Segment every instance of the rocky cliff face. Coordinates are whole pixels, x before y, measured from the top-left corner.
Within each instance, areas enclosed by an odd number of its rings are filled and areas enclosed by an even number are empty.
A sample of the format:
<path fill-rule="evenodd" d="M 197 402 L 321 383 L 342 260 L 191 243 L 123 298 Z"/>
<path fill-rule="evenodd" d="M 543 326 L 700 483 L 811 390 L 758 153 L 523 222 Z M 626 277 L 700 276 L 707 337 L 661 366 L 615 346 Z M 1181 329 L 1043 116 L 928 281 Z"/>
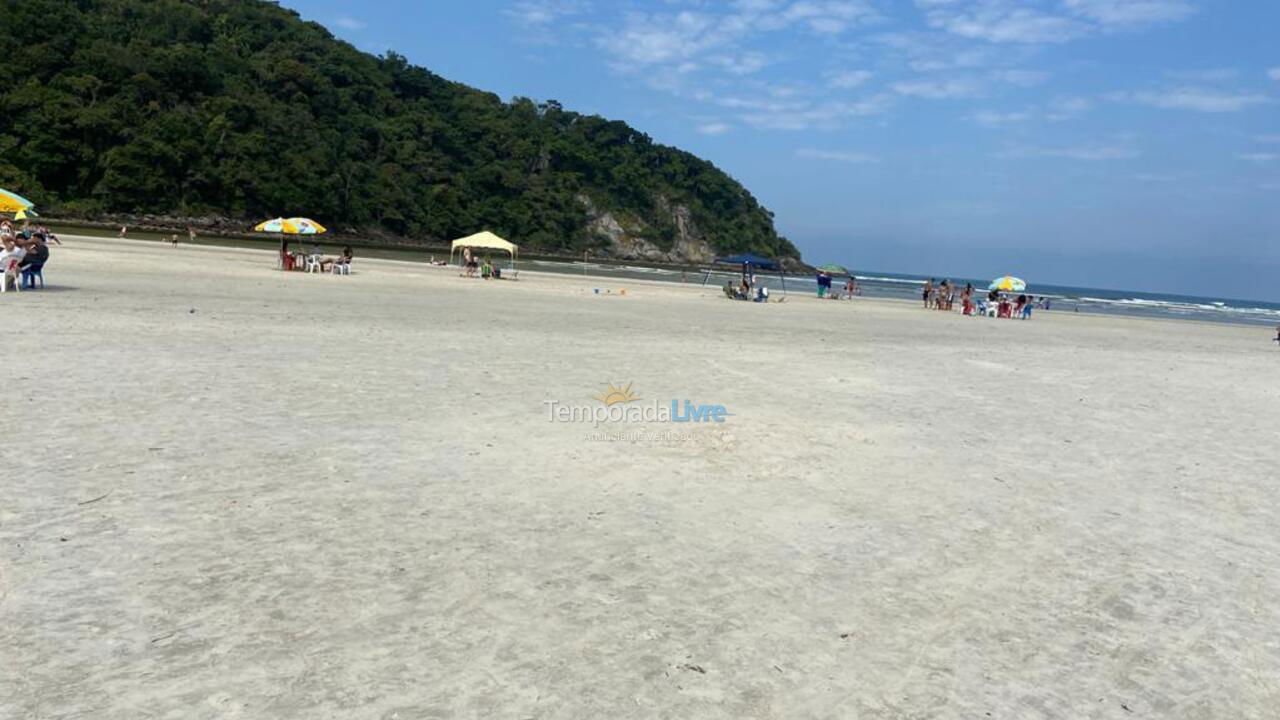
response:
<path fill-rule="evenodd" d="M 612 212 L 599 208 L 587 195 L 580 195 L 576 198 L 585 207 L 588 218 L 588 231 L 595 236 L 607 239 L 608 245 L 605 250 L 611 257 L 670 263 L 707 263 L 715 258 L 715 251 L 701 234 L 688 208 L 671 202 L 665 197 L 659 196 L 656 200 L 656 216 L 647 220 L 632 216 L 619 217 Z M 653 241 L 660 231 L 659 226 L 665 226 L 674 236 L 670 249 L 665 250 Z"/>

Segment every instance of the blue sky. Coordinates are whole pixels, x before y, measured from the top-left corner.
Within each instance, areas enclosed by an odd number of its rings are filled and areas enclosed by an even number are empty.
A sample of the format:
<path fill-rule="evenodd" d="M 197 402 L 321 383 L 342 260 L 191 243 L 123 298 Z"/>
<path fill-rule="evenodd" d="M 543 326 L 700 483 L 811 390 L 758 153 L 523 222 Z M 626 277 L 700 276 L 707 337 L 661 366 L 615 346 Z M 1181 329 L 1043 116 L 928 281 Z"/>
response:
<path fill-rule="evenodd" d="M 1280 1 L 1251 0 L 474 0 L 466 2 L 287 0 L 283 3 L 371 53 L 394 50 L 439 74 L 501 95 L 560 100 L 567 108 L 624 120 L 660 141 L 707 158 L 745 184 L 777 217 L 777 224 L 813 264 L 834 261 L 862 270 L 984 277 L 1015 273 L 1033 282 L 1280 300 Z"/>

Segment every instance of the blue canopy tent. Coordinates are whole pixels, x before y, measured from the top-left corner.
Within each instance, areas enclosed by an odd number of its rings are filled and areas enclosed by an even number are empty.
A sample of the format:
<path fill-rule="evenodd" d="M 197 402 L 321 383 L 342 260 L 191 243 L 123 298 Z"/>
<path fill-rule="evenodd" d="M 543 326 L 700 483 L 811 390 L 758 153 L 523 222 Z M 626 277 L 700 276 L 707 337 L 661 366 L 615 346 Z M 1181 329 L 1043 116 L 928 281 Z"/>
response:
<path fill-rule="evenodd" d="M 781 265 L 774 260 L 749 253 L 745 253 L 716 259 L 706 271 L 704 275 L 703 286 L 707 284 L 710 274 L 716 265 L 730 265 L 741 266 L 744 276 L 751 274 L 752 269 L 768 270 L 778 272 L 784 296 L 786 295 L 785 277 Z"/>

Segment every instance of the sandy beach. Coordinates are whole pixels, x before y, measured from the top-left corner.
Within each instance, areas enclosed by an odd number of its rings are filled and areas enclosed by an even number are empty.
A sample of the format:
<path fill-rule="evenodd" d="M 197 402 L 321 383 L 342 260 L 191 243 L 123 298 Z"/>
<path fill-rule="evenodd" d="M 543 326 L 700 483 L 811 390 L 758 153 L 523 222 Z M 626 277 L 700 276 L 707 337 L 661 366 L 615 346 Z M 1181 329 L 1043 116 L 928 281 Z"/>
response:
<path fill-rule="evenodd" d="M 0 526 L 0 717 L 9 718 L 1225 718 L 1274 718 L 1280 698 L 1280 491 L 1275 481 L 1280 355 L 1265 328 L 1049 313 L 1024 322 L 964 318 L 893 301 L 832 302 L 794 296 L 781 305 L 728 302 L 713 288 L 524 273 L 515 283 L 460 279 L 454 269 L 358 258 L 350 278 L 279 272 L 266 252 L 68 237 L 46 266 L 47 290 L 0 296 L 0 321 L 9 368 L 0 414 L 6 431 Z M 568 423 L 549 420 L 548 402 L 595 407 L 610 384 L 631 387 L 638 403 L 723 405 L 725 423 Z"/>

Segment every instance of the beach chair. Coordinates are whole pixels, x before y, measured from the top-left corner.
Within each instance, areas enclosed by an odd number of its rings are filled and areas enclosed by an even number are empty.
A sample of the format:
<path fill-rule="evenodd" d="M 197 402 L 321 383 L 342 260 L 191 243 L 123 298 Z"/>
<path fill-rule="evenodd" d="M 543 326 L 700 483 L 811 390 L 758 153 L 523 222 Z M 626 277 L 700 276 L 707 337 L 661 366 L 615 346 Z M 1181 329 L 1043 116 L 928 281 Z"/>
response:
<path fill-rule="evenodd" d="M 335 261 L 331 266 L 330 270 L 331 274 L 342 275 L 350 275 L 350 263 L 342 263 Z"/>
<path fill-rule="evenodd" d="M 320 273 L 322 270 L 322 256 L 318 255 L 309 255 L 306 259 L 305 273 Z"/>
<path fill-rule="evenodd" d="M 21 283 L 24 288 L 29 289 L 36 289 L 36 279 L 39 278 L 39 287 L 43 288 L 45 283 L 42 273 L 42 269 L 45 263 L 43 262 L 37 265 L 33 264 L 25 268 L 21 268 Z"/>

